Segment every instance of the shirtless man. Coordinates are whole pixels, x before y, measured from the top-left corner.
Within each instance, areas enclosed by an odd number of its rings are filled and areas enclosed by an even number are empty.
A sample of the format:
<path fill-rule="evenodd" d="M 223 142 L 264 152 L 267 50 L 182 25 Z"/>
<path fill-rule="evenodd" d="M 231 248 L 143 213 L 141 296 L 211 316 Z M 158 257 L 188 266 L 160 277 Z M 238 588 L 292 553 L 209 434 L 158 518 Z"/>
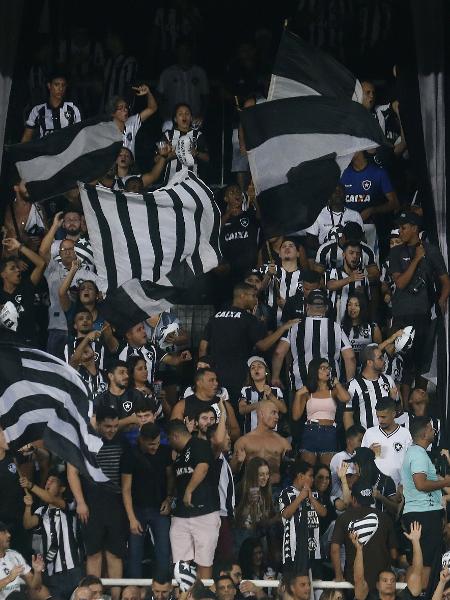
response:
<path fill-rule="evenodd" d="M 279 435 L 274 429 L 278 422 L 279 416 L 279 412 L 277 407 L 271 400 L 264 400 L 259 403 L 258 411 L 258 425 L 254 430 L 238 439 L 234 447 L 234 452 L 231 462 L 231 467 L 234 472 L 238 471 L 242 464 L 252 458 L 257 456 L 265 459 L 269 464 L 271 476 L 271 484 L 278 484 L 280 481 L 280 465 L 285 453 L 291 450 L 291 446 L 288 440 Z"/>

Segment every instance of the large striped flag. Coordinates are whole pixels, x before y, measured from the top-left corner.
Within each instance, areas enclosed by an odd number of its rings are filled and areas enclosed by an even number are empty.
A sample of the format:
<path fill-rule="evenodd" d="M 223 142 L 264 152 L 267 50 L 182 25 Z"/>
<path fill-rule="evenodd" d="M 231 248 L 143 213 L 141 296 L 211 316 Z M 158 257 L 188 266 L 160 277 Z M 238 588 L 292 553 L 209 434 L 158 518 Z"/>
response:
<path fill-rule="evenodd" d="M 282 35 L 277 55 L 274 62 L 268 96 L 268 101 L 291 97 L 318 95 L 354 100 L 358 102 L 362 101 L 362 89 L 359 80 L 345 67 L 328 54 L 304 41 L 297 35 L 285 29 Z"/>
<path fill-rule="evenodd" d="M 89 119 L 57 131 L 43 138 L 29 142 L 8 146 L 9 159 L 15 163 L 20 176 L 25 183 L 28 192 L 33 201 L 39 201 L 65 192 L 77 186 L 78 181 L 92 182 L 103 176 L 112 166 L 122 146 L 122 134 L 112 121 L 102 121 L 98 119 Z"/>
<path fill-rule="evenodd" d="M 386 141 L 378 123 L 363 106 L 350 100 L 320 96 L 303 96 L 262 103 L 242 111 L 241 116 L 250 167 L 261 213 L 262 223 L 266 237 L 276 236 L 308 227 L 312 224 L 338 182 L 341 173 L 348 165 L 355 152 L 378 147 Z"/>
<path fill-rule="evenodd" d="M 42 439 L 47 449 L 64 460 L 72 464 L 84 475 L 99 483 L 109 481 L 97 465 L 96 456 L 102 445 L 102 441 L 91 429 L 88 416 L 88 396 L 86 386 L 74 369 L 59 359 L 40 350 L 0 343 L 0 427 L 7 442 L 13 450 Z"/>
<path fill-rule="evenodd" d="M 141 321 L 143 316 L 159 312 L 173 302 L 177 290 L 189 287 L 193 279 L 207 272 L 218 265 L 220 254 L 219 244 L 220 214 L 214 200 L 213 192 L 197 177 L 186 169 L 175 176 L 169 185 L 152 192 L 140 194 L 116 192 L 101 186 L 80 185 L 81 198 L 98 276 L 106 282 L 109 317 L 118 321 L 120 312 L 127 318 L 128 326 Z"/>

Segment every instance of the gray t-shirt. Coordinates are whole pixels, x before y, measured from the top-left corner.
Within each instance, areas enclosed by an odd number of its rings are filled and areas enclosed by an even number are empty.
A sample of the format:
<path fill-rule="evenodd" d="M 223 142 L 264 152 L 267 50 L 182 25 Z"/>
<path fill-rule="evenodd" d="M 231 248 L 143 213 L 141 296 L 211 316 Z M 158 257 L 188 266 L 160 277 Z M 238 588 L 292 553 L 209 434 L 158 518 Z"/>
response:
<path fill-rule="evenodd" d="M 435 298 L 434 278 L 447 274 L 447 271 L 444 260 L 438 248 L 431 244 L 425 242 L 425 257 L 420 261 L 410 282 L 406 288 L 401 290 L 396 287 L 392 300 L 392 312 L 394 317 L 406 315 L 424 315 L 428 313 Z M 391 249 L 389 257 L 389 273 L 404 273 L 415 255 L 415 246 L 401 245 Z M 414 293 L 414 288 L 418 290 Z"/>
<path fill-rule="evenodd" d="M 48 283 L 50 304 L 49 309 L 49 324 L 47 328 L 67 331 L 67 323 L 65 314 L 61 307 L 59 299 L 59 287 L 69 271 L 61 262 L 54 259 L 51 259 L 45 270 L 44 275 Z M 72 285 L 78 287 L 81 282 L 85 280 L 91 280 L 97 283 L 97 276 L 93 272 L 81 267 L 75 275 Z"/>

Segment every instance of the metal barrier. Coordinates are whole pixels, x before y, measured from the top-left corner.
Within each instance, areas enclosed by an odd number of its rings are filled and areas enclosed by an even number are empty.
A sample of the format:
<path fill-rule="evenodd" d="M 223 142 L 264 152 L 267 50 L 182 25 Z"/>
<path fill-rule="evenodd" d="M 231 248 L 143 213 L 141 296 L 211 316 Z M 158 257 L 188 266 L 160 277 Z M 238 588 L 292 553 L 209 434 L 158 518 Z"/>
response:
<path fill-rule="evenodd" d="M 106 586 L 127 586 L 131 585 L 140 586 L 151 586 L 152 582 L 152 579 L 108 579 L 106 578 L 101 581 Z M 314 589 L 353 589 L 353 585 L 347 582 L 324 581 L 320 580 L 315 580 L 312 583 Z M 279 580 L 249 580 L 258 587 L 275 588 L 280 584 Z M 205 579 L 201 581 L 206 587 L 210 587 L 214 583 L 212 579 Z M 396 590 L 402 590 L 406 587 L 407 583 L 396 583 Z M 173 580 L 173 584 L 175 585 L 177 581 Z"/>

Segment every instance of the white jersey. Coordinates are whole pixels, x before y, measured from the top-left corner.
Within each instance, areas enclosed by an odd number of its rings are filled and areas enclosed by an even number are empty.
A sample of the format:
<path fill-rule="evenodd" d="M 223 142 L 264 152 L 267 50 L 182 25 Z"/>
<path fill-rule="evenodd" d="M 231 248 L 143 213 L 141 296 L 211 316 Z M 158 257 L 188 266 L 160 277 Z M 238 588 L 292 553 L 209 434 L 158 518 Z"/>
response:
<path fill-rule="evenodd" d="M 132 153 L 134 158 L 135 154 L 135 140 L 137 133 L 140 128 L 142 123 L 139 113 L 128 118 L 125 123 L 125 128 L 123 132 L 123 146 L 129 149 Z"/>
<path fill-rule="evenodd" d="M 15 566 L 24 566 L 23 574 L 28 574 L 31 570 L 30 566 L 25 561 L 22 555 L 14 550 L 7 549 L 4 558 L 0 558 L 0 579 L 6 578 Z M 21 577 L 17 577 L 15 580 L 8 584 L 0 590 L 0 600 L 6 599 L 11 593 L 20 591 L 21 586 L 26 586 L 26 582 Z"/>
<path fill-rule="evenodd" d="M 344 207 L 343 212 L 337 212 L 331 211 L 329 207 L 324 207 L 319 214 L 315 222 L 308 228 L 304 231 L 319 238 L 319 244 L 323 244 L 328 238 L 330 231 L 338 227 L 342 227 L 349 222 L 357 222 L 363 230 L 364 227 L 362 219 L 360 215 L 357 211 L 350 209 Z"/>
<path fill-rule="evenodd" d="M 375 464 L 381 472 L 393 479 L 396 485 L 400 484 L 401 469 L 406 452 L 408 448 L 412 443 L 411 435 L 407 429 L 398 425 L 393 432 L 387 433 L 378 426 L 367 428 L 362 441 L 362 447 L 369 447 L 373 444 L 380 444 L 381 448 L 381 455 L 375 459 Z"/>

